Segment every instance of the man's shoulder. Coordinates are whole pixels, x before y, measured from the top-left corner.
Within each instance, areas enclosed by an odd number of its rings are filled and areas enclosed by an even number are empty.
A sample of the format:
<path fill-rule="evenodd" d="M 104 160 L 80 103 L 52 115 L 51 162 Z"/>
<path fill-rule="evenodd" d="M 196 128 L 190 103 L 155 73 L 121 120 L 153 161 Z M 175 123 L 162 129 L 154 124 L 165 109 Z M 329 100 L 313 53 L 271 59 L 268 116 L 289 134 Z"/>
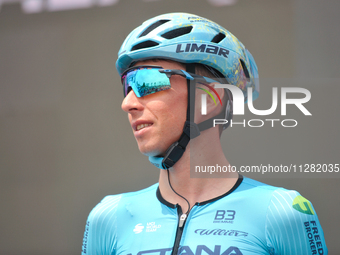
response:
<path fill-rule="evenodd" d="M 289 204 L 293 202 L 296 197 L 301 196 L 300 193 L 295 190 L 291 190 L 281 187 L 279 187 L 273 186 L 244 176 L 241 188 L 245 191 L 249 191 L 253 196 L 258 196 L 265 197 L 269 198 L 267 199 L 273 201 L 285 201 Z"/>
<path fill-rule="evenodd" d="M 103 198 L 102 201 L 95 206 L 90 213 L 88 221 L 95 225 L 117 224 L 116 223 L 117 216 L 122 219 L 130 214 L 126 212 L 129 212 L 133 214 L 143 207 L 146 201 L 149 203 L 154 203 L 156 196 L 156 192 L 159 184 L 155 184 L 147 188 L 137 191 L 113 195 L 109 195 Z"/>
<path fill-rule="evenodd" d="M 103 199 L 100 203 L 101 204 L 111 204 L 128 203 L 132 201 L 135 202 L 141 201 L 145 199 L 147 199 L 151 197 L 156 197 L 156 191 L 158 187 L 158 183 L 157 183 L 141 190 L 130 192 L 112 195 L 108 195 L 105 197 Z"/>
<path fill-rule="evenodd" d="M 290 190 L 282 187 L 275 186 L 258 181 L 247 177 L 243 177 L 242 185 L 243 189 L 247 190 L 251 190 L 253 191 L 258 190 L 259 192 L 268 193 L 293 193 L 298 192 L 294 190 Z"/>
<path fill-rule="evenodd" d="M 274 186 L 245 177 L 244 176 L 242 182 L 233 195 L 234 201 L 235 201 L 234 208 L 240 212 L 246 209 L 260 225 L 267 224 L 268 220 L 271 222 L 278 218 L 282 219 L 282 227 L 285 224 L 290 224 L 298 218 L 301 219 L 300 213 L 314 213 L 314 209 L 309 201 L 300 195 L 300 193 L 296 191 Z M 251 217 L 248 214 L 247 217 Z"/>
<path fill-rule="evenodd" d="M 134 205 L 144 202 L 142 201 L 150 200 L 150 198 L 155 197 L 156 197 L 156 192 L 158 187 L 158 183 L 156 183 L 149 187 L 141 190 L 130 192 L 112 195 L 108 195 L 106 196 L 92 209 L 91 214 L 96 214 L 100 213 L 101 214 L 107 212 L 111 212 L 109 213 L 116 212 L 121 207 L 127 204 L 136 204 Z"/>

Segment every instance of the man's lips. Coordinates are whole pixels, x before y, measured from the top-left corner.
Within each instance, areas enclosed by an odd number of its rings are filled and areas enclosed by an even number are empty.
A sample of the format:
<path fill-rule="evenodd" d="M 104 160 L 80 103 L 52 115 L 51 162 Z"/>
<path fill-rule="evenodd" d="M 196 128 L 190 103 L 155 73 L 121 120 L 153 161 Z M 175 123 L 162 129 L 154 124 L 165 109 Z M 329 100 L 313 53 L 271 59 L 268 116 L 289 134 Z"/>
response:
<path fill-rule="evenodd" d="M 153 125 L 151 124 L 141 124 L 137 126 L 137 131 L 138 131 L 144 128 L 145 127 Z"/>
<path fill-rule="evenodd" d="M 138 121 L 137 121 L 133 123 L 132 122 L 132 127 L 134 131 L 138 131 L 146 127 L 153 125 L 153 123 L 149 121 L 140 120 Z"/>

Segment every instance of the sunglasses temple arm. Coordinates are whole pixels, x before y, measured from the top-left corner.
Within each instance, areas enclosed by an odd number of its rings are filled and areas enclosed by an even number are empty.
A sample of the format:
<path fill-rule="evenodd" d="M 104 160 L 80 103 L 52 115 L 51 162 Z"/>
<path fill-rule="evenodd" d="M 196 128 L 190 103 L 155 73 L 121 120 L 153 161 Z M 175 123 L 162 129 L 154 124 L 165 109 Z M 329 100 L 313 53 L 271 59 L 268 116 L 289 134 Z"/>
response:
<path fill-rule="evenodd" d="M 166 69 L 160 69 L 159 72 L 162 73 L 166 74 L 169 79 L 172 75 L 179 75 L 189 80 L 194 80 L 194 77 L 190 74 L 183 70 Z"/>
<path fill-rule="evenodd" d="M 195 80 L 199 82 L 206 83 L 212 83 L 217 82 L 217 81 L 210 78 L 194 74 L 190 74 L 182 70 L 180 71 L 183 72 L 186 76 L 187 79 L 191 80 Z"/>

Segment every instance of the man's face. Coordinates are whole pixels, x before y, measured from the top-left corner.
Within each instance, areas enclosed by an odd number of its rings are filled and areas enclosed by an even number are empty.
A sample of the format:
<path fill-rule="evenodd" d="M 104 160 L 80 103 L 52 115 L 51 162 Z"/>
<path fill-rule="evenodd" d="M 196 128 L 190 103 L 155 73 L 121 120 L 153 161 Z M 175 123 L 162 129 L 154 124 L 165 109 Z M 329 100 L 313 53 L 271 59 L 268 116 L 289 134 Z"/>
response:
<path fill-rule="evenodd" d="M 121 106 L 124 111 L 128 113 L 129 120 L 132 127 L 135 138 L 138 144 L 139 150 L 144 154 L 148 156 L 164 155 L 167 148 L 173 143 L 177 141 L 182 133 L 184 124 L 186 119 L 187 103 L 187 87 L 185 78 L 174 74 L 170 79 L 171 84 L 171 88 L 167 90 L 155 93 L 138 98 L 132 90 L 128 94 L 124 99 Z M 161 66 L 165 69 L 183 69 L 184 66 L 176 62 L 160 60 L 156 61 L 149 60 L 147 61 L 141 61 L 135 64 L 138 65 L 154 65 Z"/>

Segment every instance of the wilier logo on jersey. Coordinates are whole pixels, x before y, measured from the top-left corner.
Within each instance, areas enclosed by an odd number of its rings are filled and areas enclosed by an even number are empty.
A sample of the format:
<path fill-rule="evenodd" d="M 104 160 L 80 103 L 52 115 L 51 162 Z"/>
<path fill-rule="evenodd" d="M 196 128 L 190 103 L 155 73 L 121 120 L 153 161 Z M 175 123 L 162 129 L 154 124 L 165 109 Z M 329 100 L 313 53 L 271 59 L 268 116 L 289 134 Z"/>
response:
<path fill-rule="evenodd" d="M 297 196 L 293 201 L 292 207 L 296 210 L 302 213 L 310 215 L 314 215 L 314 211 L 313 210 L 310 202 L 302 196 L 300 195 L 301 196 Z"/>
<path fill-rule="evenodd" d="M 205 235 L 226 236 L 232 236 L 239 237 L 237 236 L 243 237 L 247 237 L 248 235 L 248 233 L 243 231 L 234 230 L 216 229 L 209 230 L 207 229 L 197 229 L 193 232 L 200 235 Z"/>

